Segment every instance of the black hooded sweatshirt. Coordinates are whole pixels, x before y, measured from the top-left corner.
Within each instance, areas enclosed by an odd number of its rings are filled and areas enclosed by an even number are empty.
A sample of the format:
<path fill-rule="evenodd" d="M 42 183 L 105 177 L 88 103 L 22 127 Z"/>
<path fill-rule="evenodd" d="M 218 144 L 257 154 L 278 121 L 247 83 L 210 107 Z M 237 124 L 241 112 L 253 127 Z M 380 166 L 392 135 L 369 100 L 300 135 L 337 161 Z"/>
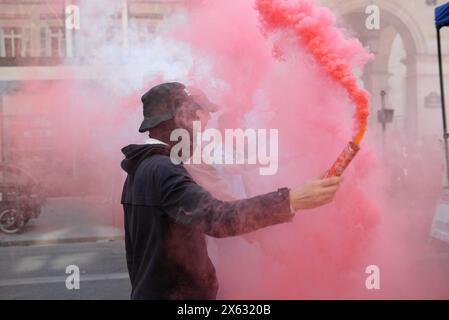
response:
<path fill-rule="evenodd" d="M 122 150 L 126 157 L 122 162 L 122 167 L 128 174 L 123 190 L 121 201 L 124 209 L 126 253 L 128 269 L 132 286 L 131 299 L 156 299 L 160 300 L 173 299 L 191 300 L 202 299 L 216 299 L 218 285 L 214 267 L 208 256 L 205 235 L 219 238 L 237 236 L 269 226 L 291 221 L 293 215 L 290 209 L 288 189 L 281 189 L 275 192 L 245 200 L 226 202 L 215 199 L 208 191 L 196 184 L 183 166 L 173 164 L 169 155 L 170 151 L 168 147 L 163 145 L 130 145 Z"/>

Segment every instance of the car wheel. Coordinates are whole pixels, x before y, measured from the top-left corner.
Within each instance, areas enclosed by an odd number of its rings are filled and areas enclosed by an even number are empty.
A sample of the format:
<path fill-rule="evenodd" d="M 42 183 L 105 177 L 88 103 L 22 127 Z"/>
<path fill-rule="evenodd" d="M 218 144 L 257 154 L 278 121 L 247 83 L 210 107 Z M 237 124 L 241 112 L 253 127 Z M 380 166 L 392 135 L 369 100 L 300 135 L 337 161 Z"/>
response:
<path fill-rule="evenodd" d="M 20 214 L 19 215 L 16 209 L 9 208 L 4 210 L 0 213 L 0 230 L 5 233 L 10 234 L 18 233 L 23 226 L 24 224 L 23 216 L 22 218 Z"/>

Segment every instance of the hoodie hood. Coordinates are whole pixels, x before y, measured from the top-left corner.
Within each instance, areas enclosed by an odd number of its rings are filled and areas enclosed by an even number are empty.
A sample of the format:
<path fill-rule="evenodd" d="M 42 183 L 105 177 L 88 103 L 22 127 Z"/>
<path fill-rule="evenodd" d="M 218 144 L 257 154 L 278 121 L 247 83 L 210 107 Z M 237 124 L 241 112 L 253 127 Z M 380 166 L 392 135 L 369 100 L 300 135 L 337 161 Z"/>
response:
<path fill-rule="evenodd" d="M 170 156 L 170 149 L 167 145 L 159 144 L 153 144 L 137 145 L 133 144 L 126 147 L 122 149 L 122 153 L 125 155 L 125 159 L 121 162 L 121 166 L 123 170 L 129 174 L 133 174 L 137 169 L 141 162 L 147 158 L 152 156 L 156 154 L 160 154 Z"/>

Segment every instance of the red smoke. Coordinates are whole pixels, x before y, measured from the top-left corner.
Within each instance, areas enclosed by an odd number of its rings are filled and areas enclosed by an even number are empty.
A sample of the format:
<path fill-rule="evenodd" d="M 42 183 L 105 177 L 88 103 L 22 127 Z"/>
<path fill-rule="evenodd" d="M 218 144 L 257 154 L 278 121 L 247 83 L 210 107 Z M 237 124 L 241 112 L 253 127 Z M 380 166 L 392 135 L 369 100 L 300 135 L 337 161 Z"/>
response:
<path fill-rule="evenodd" d="M 261 20 L 266 31 L 271 32 L 281 29 L 293 29 L 296 35 L 301 41 L 300 45 L 305 45 L 332 78 L 340 83 L 344 87 L 352 101 L 356 104 L 356 111 L 355 118 L 357 122 L 356 132 L 353 138 L 353 142 L 358 145 L 364 136 L 367 126 L 367 121 L 369 113 L 368 106 L 369 95 L 367 91 L 359 87 L 357 82 L 357 78 L 353 75 L 351 66 L 344 56 L 342 56 L 332 50 L 327 40 L 330 29 L 334 28 L 334 17 L 329 11 L 323 8 L 317 8 L 312 5 L 310 1 L 301 1 L 291 2 L 275 0 L 256 0 L 256 7 L 260 14 Z"/>
<path fill-rule="evenodd" d="M 279 173 L 273 177 L 260 177 L 255 169 L 241 169 L 248 196 L 271 191 L 279 187 L 296 187 L 307 179 L 314 178 L 328 168 L 351 134 L 357 143 L 362 138 L 367 124 L 368 93 L 359 87 L 351 68 L 362 67 L 371 57 L 358 40 L 346 38 L 346 32 L 334 26 L 335 18 L 328 9 L 316 7 L 313 0 L 285 1 L 258 1 L 255 6 L 249 1 L 207 1 L 191 8 L 188 21 L 175 29 L 176 38 L 190 45 L 197 63 L 208 63 L 210 72 L 205 79 L 197 72 L 190 78 L 215 94 L 215 99 L 237 122 L 245 121 L 248 128 L 279 128 Z M 293 223 L 265 229 L 243 238 L 211 240 L 211 255 L 216 265 L 221 288 L 220 298 L 296 299 L 301 298 L 433 298 L 449 297 L 449 283 L 445 280 L 443 265 L 431 260 L 418 267 L 418 260 L 432 255 L 433 251 L 426 244 L 432 216 L 441 190 L 438 151 L 432 144 L 419 151 L 416 159 L 401 159 L 398 168 L 412 165 L 405 189 L 395 185 L 397 171 L 389 159 L 394 157 L 391 151 L 413 143 L 396 138 L 389 140 L 391 150 L 383 151 L 374 136 L 368 135 L 361 152 L 345 175 L 345 181 L 333 204 L 308 212 L 299 212 Z M 379 265 L 381 272 L 381 291 L 369 291 L 365 286 L 365 268 L 370 265 Z M 352 131 L 353 118 L 347 114 L 348 106 L 357 105 L 355 135 Z M 425 181 L 420 181 L 419 175 L 427 167 L 429 171 Z M 266 33 L 260 33 L 260 20 Z"/>
<path fill-rule="evenodd" d="M 45 144 L 30 136 L 35 145 L 52 148 L 42 169 L 31 166 L 43 183 L 61 193 L 101 195 L 113 199 L 118 206 L 123 177 L 120 168 L 120 148 L 129 143 L 142 143 L 147 137 L 136 133 L 142 117 L 140 96 L 156 82 L 178 81 L 201 88 L 224 109 L 225 116 L 217 122 L 230 129 L 241 123 L 250 128 L 273 128 L 279 130 L 279 173 L 272 177 L 260 177 L 258 168 L 242 168 L 241 172 L 247 196 L 269 192 L 281 187 L 295 187 L 327 170 L 352 133 L 353 118 L 349 111 L 352 104 L 357 104 L 355 141 L 359 140 L 366 125 L 367 93 L 358 87 L 351 70 L 362 67 L 371 57 L 357 39 L 347 39 L 345 32 L 334 26 L 335 18 L 328 9 L 316 7 L 313 0 L 287 1 L 258 1 L 236 0 L 213 0 L 192 2 L 187 17 L 164 27 L 170 34 L 151 35 L 131 26 L 129 32 L 129 55 L 123 55 L 121 32 L 116 27 L 120 7 L 111 6 L 111 0 L 80 0 L 82 18 L 85 46 L 96 49 L 79 62 L 91 66 L 112 66 L 99 71 L 92 67 L 91 72 L 102 76 L 86 82 L 84 68 L 75 68 L 61 81 L 24 82 L 22 90 L 8 94 L 8 100 L 17 95 L 17 106 L 31 105 L 43 113 L 43 117 L 54 125 L 54 134 Z M 430 258 L 434 253 L 427 243 L 431 220 L 441 192 L 440 151 L 429 141 L 406 157 L 398 154 L 404 145 L 414 145 L 415 140 L 390 138 L 386 147 L 379 146 L 373 130 L 368 132 L 362 149 L 345 175 L 345 180 L 333 204 L 316 210 L 299 212 L 293 223 L 262 230 L 246 237 L 214 241 L 217 250 L 211 250 L 221 287 L 220 298 L 289 298 L 449 298 L 449 285 L 446 265 Z M 381 269 L 381 291 L 368 291 L 365 287 L 365 268 L 373 263 Z M 408 169 L 408 177 L 397 178 L 404 168 Z M 112 38 L 104 37 L 110 29 L 114 33 Z M 102 10 L 111 10 L 110 19 Z M 227 173 L 224 178 L 230 182 L 231 175 Z M 262 19 L 265 36 L 260 31 Z M 9 134 L 14 137 L 18 132 L 11 130 Z"/>

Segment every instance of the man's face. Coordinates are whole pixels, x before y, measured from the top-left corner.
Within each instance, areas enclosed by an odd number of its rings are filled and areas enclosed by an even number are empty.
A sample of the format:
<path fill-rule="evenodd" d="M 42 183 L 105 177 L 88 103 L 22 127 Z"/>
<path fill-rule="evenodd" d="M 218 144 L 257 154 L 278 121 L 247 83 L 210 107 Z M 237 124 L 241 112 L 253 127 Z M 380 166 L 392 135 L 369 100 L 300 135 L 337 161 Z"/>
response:
<path fill-rule="evenodd" d="M 184 129 L 189 132 L 190 142 L 190 155 L 192 155 L 194 151 L 194 142 L 198 137 L 198 132 L 193 130 L 193 123 L 196 121 L 201 123 L 201 130 L 205 129 L 211 117 L 209 111 L 202 109 L 198 108 L 198 106 L 190 103 L 185 103 L 177 110 L 175 118 L 175 123 L 177 128 Z"/>
<path fill-rule="evenodd" d="M 194 105 L 188 102 L 186 102 L 177 110 L 175 118 L 175 123 L 178 128 L 186 129 L 191 135 L 193 137 L 193 121 L 199 121 L 203 130 L 206 128 L 209 121 L 211 117 L 210 113 L 204 109 L 199 109 L 197 105 Z"/>
<path fill-rule="evenodd" d="M 201 123 L 201 128 L 204 130 L 207 126 L 211 118 L 211 115 L 209 111 L 204 109 L 200 109 L 196 111 L 196 114 L 198 118 Z"/>

